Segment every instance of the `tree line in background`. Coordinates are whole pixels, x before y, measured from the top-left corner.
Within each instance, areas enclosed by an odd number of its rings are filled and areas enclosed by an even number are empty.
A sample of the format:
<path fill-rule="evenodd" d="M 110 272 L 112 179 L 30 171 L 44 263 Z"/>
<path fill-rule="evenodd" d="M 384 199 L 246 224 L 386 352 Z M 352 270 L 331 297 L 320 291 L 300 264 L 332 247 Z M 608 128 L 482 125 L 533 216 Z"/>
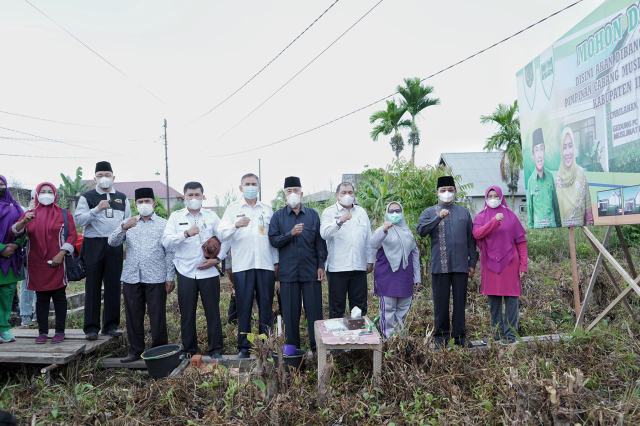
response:
<path fill-rule="evenodd" d="M 381 135 L 387 136 L 391 135 L 389 142 L 397 161 L 405 146 L 402 129 L 410 129 L 406 139 L 411 149 L 411 163 L 415 165 L 415 149 L 421 143 L 420 131 L 416 123 L 417 116 L 428 107 L 440 104 L 440 99 L 431 96 L 434 90 L 432 86 L 423 85 L 421 79 L 417 78 L 404 78 L 403 83 L 396 88 L 399 99 L 386 100 L 386 109 L 374 112 L 368 119 L 373 126 L 370 135 L 373 141 L 377 141 Z M 481 124 L 492 124 L 497 126 L 497 131 L 487 139 L 483 149 L 487 151 L 502 151 L 502 156 L 500 167 L 500 172 L 502 179 L 505 183 L 513 201 L 518 188 L 518 182 L 523 165 L 522 144 L 520 133 L 520 121 L 518 115 L 518 104 L 516 100 L 510 105 L 500 104 L 492 114 L 480 117 Z"/>

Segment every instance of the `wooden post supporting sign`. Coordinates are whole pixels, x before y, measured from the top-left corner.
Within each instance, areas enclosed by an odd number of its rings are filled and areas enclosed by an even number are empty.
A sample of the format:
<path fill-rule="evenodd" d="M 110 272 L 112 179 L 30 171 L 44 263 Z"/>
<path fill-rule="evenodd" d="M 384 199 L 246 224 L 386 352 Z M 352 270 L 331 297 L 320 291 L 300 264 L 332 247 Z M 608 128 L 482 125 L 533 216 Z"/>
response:
<path fill-rule="evenodd" d="M 600 266 L 603 266 L 614 284 L 614 286 L 619 292 L 618 296 L 586 327 L 587 331 L 593 329 L 597 324 L 601 320 L 618 304 L 622 302 L 631 315 L 634 320 L 637 320 L 637 316 L 630 306 L 624 299 L 632 290 L 640 296 L 640 276 L 637 275 L 628 247 L 627 243 L 619 226 L 615 226 L 617 235 L 624 253 L 631 274 L 625 270 L 607 249 L 607 245 L 611 232 L 611 227 L 607 229 L 603 242 L 600 242 L 587 227 L 582 228 L 585 235 L 594 248 L 598 253 L 598 258 L 589 285 L 585 294 L 584 302 L 577 319 L 575 328 L 580 327 L 584 319 L 585 314 Z M 611 272 L 604 262 L 605 260 L 622 278 L 627 285 L 621 292 Z M 571 245 L 572 233 L 570 228 L 570 243 Z"/>
<path fill-rule="evenodd" d="M 574 305 L 575 312 L 577 318 L 581 311 L 579 281 L 577 262 L 576 248 L 575 239 L 574 227 L 569 227 L 569 246 L 571 262 L 572 270 L 573 285 Z"/>

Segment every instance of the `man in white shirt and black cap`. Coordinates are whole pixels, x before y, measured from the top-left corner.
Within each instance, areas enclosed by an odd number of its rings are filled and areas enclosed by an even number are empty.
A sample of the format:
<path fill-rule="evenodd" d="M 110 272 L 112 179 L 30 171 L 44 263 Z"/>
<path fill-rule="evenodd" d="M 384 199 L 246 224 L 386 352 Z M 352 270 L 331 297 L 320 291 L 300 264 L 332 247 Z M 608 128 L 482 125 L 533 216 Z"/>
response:
<path fill-rule="evenodd" d="M 167 220 L 158 216 L 153 212 L 156 205 L 153 188 L 135 188 L 135 199 L 138 215 L 125 220 L 111 235 L 108 240 L 109 245 L 116 247 L 126 244 L 126 257 L 122 273 L 123 293 L 125 306 L 127 337 L 129 344 L 129 355 L 120 362 L 126 363 L 138 360 L 145 348 L 144 328 L 145 310 L 148 310 L 151 333 L 151 347 L 164 345 L 168 343 L 166 317 L 166 297 L 174 288 L 175 268 L 173 264 L 173 253 L 165 249 L 162 244 L 162 239 Z"/>
<path fill-rule="evenodd" d="M 367 276 L 373 269 L 373 264 L 375 260 L 375 252 L 370 248 L 371 228 L 369 217 L 363 208 L 355 204 L 355 186 L 349 182 L 342 182 L 336 189 L 337 202 L 324 210 L 321 220 L 321 236 L 326 240 L 328 252 L 327 267 L 327 275 L 329 286 L 329 318 L 337 318 L 345 316 L 346 300 L 348 294 L 350 311 L 357 306 L 362 312 L 362 316 L 367 314 L 367 297 L 368 293 Z"/>
<path fill-rule="evenodd" d="M 273 211 L 270 205 L 258 201 L 259 177 L 252 173 L 248 173 L 241 177 L 240 191 L 244 194 L 242 200 L 232 203 L 226 208 L 219 231 L 222 240 L 229 242 L 233 260 L 232 265 L 233 283 L 235 292 L 238 327 L 238 342 L 239 358 L 249 358 L 250 344 L 246 334 L 251 332 L 251 322 L 253 302 L 256 298 L 259 312 L 259 333 L 268 334 L 273 325 L 272 308 L 275 284 L 275 272 L 278 266 L 278 251 L 269 243 L 268 230 Z"/>
<path fill-rule="evenodd" d="M 95 177 L 96 187 L 86 192 L 79 198 L 74 217 L 76 224 L 84 227 L 82 255 L 86 269 L 84 321 L 84 332 L 88 340 L 96 340 L 101 327 L 100 315 L 102 288 L 104 282 L 104 304 L 102 314 L 102 334 L 116 337 L 122 334 L 119 329 L 120 317 L 120 299 L 121 287 L 120 280 L 122 271 L 123 255 L 122 246 L 112 248 L 107 241 L 112 232 L 120 226 L 122 222 L 131 216 L 130 206 L 125 194 L 116 190 L 113 186 L 115 177 L 110 162 L 100 161 L 95 166 Z"/>
<path fill-rule="evenodd" d="M 192 355 L 199 352 L 196 329 L 196 315 L 198 294 L 201 298 L 207 324 L 208 347 L 206 354 L 218 359 L 222 359 L 223 339 L 219 305 L 220 299 L 220 275 L 217 267 L 226 256 L 228 251 L 228 242 L 222 242 L 218 255 L 213 257 L 205 252 L 205 248 L 213 237 L 219 238 L 218 228 L 220 220 L 216 213 L 202 208 L 202 203 L 205 198 L 202 185 L 198 182 L 187 182 L 184 187 L 185 208 L 172 213 L 168 220 L 163 237 L 163 244 L 166 249 L 175 252 L 174 259 L 178 280 L 177 290 L 180 313 L 182 346 L 185 352 Z"/>

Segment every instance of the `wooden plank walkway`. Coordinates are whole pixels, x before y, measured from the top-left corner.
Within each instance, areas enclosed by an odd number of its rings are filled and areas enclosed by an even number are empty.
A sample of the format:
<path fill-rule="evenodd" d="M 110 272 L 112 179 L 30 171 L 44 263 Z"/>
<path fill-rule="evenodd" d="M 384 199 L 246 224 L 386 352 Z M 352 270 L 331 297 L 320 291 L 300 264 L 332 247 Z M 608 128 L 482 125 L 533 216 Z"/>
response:
<path fill-rule="evenodd" d="M 51 344 L 50 341 L 45 344 L 40 345 L 35 343 L 35 339 L 38 334 L 38 330 L 34 329 L 27 329 L 15 328 L 11 330 L 16 338 L 15 342 L 0 344 L 0 363 L 18 363 L 48 365 L 57 364 L 66 364 L 83 354 L 91 353 L 115 338 L 108 336 L 99 335 L 98 339 L 94 341 L 87 341 L 83 331 L 79 329 L 69 329 L 65 331 L 65 341 L 58 344 Z M 53 331 L 48 335 L 53 336 Z"/>

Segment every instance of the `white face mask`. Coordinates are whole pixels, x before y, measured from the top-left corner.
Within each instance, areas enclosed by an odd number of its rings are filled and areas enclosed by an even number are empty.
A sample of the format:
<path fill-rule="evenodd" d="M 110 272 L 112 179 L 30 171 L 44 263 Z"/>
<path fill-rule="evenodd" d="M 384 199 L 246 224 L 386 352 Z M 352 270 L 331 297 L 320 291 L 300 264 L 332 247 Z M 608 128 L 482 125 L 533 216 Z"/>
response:
<path fill-rule="evenodd" d="M 293 209 L 297 207 L 300 203 L 301 199 L 299 194 L 295 193 L 291 193 L 286 196 L 286 200 L 289 207 Z"/>
<path fill-rule="evenodd" d="M 349 207 L 353 205 L 355 198 L 354 196 L 347 194 L 346 194 L 339 197 L 339 201 L 342 206 Z"/>
<path fill-rule="evenodd" d="M 447 192 L 439 192 L 438 194 L 438 198 L 441 202 L 445 203 L 449 203 L 453 201 L 455 196 L 453 192 L 449 191 L 445 191 Z"/>
<path fill-rule="evenodd" d="M 38 194 L 38 199 L 39 203 L 46 206 L 50 205 L 54 202 L 55 196 L 52 194 L 48 193 Z"/>
<path fill-rule="evenodd" d="M 113 179 L 109 177 L 100 177 L 98 180 L 98 186 L 102 189 L 109 189 L 111 186 L 113 182 Z"/>
<path fill-rule="evenodd" d="M 487 200 L 487 204 L 490 208 L 494 209 L 500 206 L 501 204 L 501 199 L 497 199 L 493 198 Z"/>
<path fill-rule="evenodd" d="M 194 199 L 187 200 L 186 203 L 187 208 L 191 210 L 199 210 L 202 206 L 202 200 L 200 199 Z"/>
<path fill-rule="evenodd" d="M 140 203 L 142 204 L 137 204 L 137 208 L 138 212 L 140 215 L 145 217 L 149 216 L 153 214 L 154 210 L 153 204 L 145 203 Z"/>

